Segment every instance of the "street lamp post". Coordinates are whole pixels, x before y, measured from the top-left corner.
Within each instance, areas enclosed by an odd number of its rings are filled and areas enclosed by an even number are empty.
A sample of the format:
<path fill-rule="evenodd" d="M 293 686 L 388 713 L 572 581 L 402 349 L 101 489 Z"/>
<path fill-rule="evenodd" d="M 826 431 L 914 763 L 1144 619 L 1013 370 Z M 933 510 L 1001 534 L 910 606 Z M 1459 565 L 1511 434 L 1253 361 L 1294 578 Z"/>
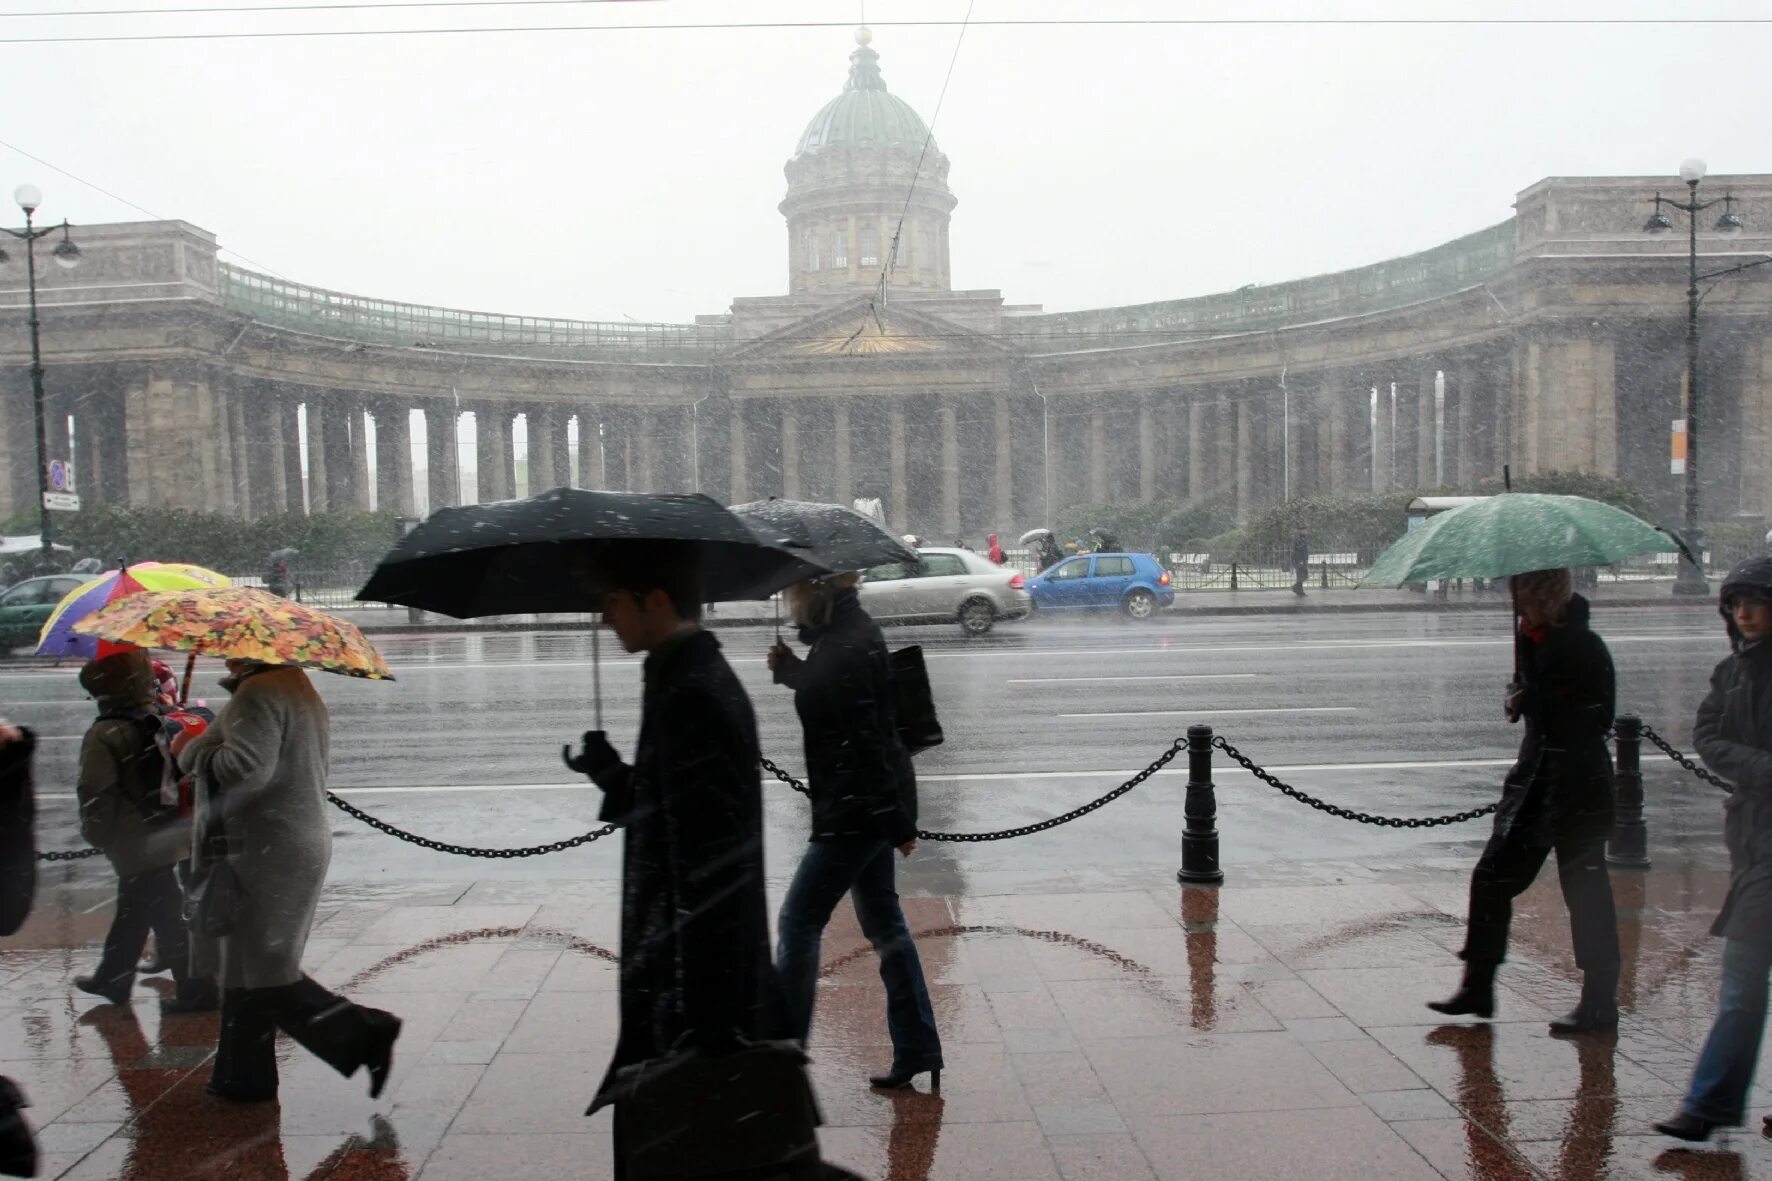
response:
<path fill-rule="evenodd" d="M 1688 214 L 1688 271 L 1686 344 L 1686 379 L 1684 487 L 1684 538 L 1694 560 L 1678 564 L 1673 593 L 1677 595 L 1708 595 L 1709 587 L 1701 567 L 1703 542 L 1699 532 L 1699 435 L 1700 405 L 1698 312 L 1700 303 L 1697 240 L 1698 214 L 1720 203 L 1725 207 L 1714 228 L 1721 234 L 1732 237 L 1742 231 L 1742 222 L 1732 211 L 1732 194 L 1701 201 L 1698 190 L 1707 168 L 1703 161 L 1695 158 L 1683 161 L 1679 174 L 1688 187 L 1688 199 L 1682 202 L 1655 194 L 1654 210 L 1644 227 L 1645 233 L 1662 234 L 1671 231 L 1674 224 L 1663 210 L 1668 207 Z"/>
<path fill-rule="evenodd" d="M 30 374 L 32 383 L 41 549 L 45 559 L 50 557 L 53 538 L 53 527 L 47 500 L 49 490 L 49 464 L 45 398 L 40 343 L 40 327 L 37 301 L 34 247 L 37 240 L 61 230 L 62 239 L 51 251 L 54 261 L 65 270 L 79 265 L 80 252 L 71 240 L 69 222 L 38 228 L 34 224 L 34 214 L 43 199 L 36 186 L 25 184 L 15 190 L 15 199 L 25 214 L 26 226 L 22 231 L 0 226 L 7 234 L 25 243 L 27 270 L 31 356 Z M 10 261 L 5 251 L 0 248 L 0 265 Z"/>

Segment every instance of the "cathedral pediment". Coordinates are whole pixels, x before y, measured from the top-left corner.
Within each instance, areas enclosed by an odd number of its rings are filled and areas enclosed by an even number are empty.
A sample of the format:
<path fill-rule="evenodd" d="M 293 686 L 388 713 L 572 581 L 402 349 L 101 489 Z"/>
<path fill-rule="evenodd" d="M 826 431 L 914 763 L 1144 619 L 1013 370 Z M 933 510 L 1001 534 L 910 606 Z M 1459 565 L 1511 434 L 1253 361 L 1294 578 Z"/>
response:
<path fill-rule="evenodd" d="M 890 303 L 883 308 L 870 298 L 861 297 L 781 327 L 735 348 L 728 356 L 731 361 L 741 363 L 825 360 L 844 357 L 907 358 L 964 355 L 1000 357 L 1007 351 L 998 341 L 958 323 L 916 309 L 910 302 Z"/>

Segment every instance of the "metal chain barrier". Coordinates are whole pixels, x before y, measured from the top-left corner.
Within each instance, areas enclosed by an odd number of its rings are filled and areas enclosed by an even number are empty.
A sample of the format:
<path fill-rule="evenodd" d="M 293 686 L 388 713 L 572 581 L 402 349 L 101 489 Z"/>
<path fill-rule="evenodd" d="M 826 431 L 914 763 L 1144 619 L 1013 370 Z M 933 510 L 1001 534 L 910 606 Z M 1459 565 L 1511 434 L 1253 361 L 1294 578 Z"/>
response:
<path fill-rule="evenodd" d="M 1726 792 L 1734 791 L 1732 784 L 1710 772 L 1667 742 L 1651 727 L 1645 723 L 1641 727 L 1641 734 L 1677 764 L 1697 777 Z"/>
<path fill-rule="evenodd" d="M 455 855 L 486 858 L 523 858 L 554 853 L 588 844 L 618 831 L 619 825 L 613 823 L 569 839 L 539 846 L 503 849 L 456 845 L 432 840 L 399 829 L 357 808 L 331 792 L 326 792 L 327 799 L 346 813 L 383 833 L 424 848 Z"/>
<path fill-rule="evenodd" d="M 1466 822 L 1493 813 L 1499 802 L 1458 813 L 1435 817 L 1386 817 L 1347 809 L 1316 798 L 1286 784 L 1251 760 L 1221 736 L 1214 736 L 1211 743 L 1258 779 L 1293 799 L 1338 818 L 1371 825 L 1395 828 L 1425 828 Z"/>
<path fill-rule="evenodd" d="M 81 860 L 101 855 L 102 851 L 96 848 L 66 851 L 36 851 L 35 856 L 36 860 L 52 862 Z"/>
<path fill-rule="evenodd" d="M 1065 814 L 1032 824 L 1010 829 L 983 833 L 944 833 L 918 830 L 917 837 L 925 840 L 955 842 L 983 842 L 1010 839 L 1050 830 L 1095 811 L 1135 788 L 1169 763 L 1187 747 L 1185 738 L 1175 740 L 1168 749 L 1147 767 L 1110 792 Z M 810 794 L 806 785 L 765 757 L 761 765 L 794 790 L 803 794 Z"/>

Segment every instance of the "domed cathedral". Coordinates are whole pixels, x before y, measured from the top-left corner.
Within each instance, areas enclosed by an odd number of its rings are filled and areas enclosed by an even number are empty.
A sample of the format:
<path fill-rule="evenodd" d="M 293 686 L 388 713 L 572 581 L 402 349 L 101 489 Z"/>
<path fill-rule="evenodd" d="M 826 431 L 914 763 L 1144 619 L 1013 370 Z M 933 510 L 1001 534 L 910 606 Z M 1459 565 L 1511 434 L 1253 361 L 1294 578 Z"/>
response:
<path fill-rule="evenodd" d="M 741 298 L 690 323 L 593 322 L 410 304 L 304 284 L 221 261 L 216 236 L 180 220 L 76 227 L 80 268 L 39 267 L 47 460 L 71 461 L 81 500 L 256 515 L 371 507 L 407 514 L 561 486 L 706 493 L 729 503 L 771 495 L 840 502 L 879 497 L 894 528 L 944 540 L 1051 525 L 1067 506 L 1161 500 L 1213 504 L 1243 521 L 1287 497 L 1474 485 L 1502 474 L 1569 469 L 1627 478 L 1652 495 L 1664 521 L 1678 520 L 1684 479 L 1669 473 L 1669 423 L 1682 416 L 1687 234 L 1645 234 L 1645 208 L 1671 177 L 1549 177 L 1516 193 L 1511 218 L 1416 253 L 1330 274 L 1137 305 L 1050 313 L 952 283 L 949 163 L 915 109 L 888 90 L 870 34 L 858 32 L 845 88 L 811 118 L 786 165 L 787 292 Z M 1699 482 L 1704 522 L 1772 515 L 1772 282 L 1751 270 L 1720 279 L 1702 308 Z M 39 502 L 24 266 L 0 264 L 0 516 L 34 511 Z M 1702 195 L 1731 198 L 1729 222 L 1699 226 L 1700 269 L 1710 274 L 1772 255 L 1772 175 L 1706 177 Z"/>
<path fill-rule="evenodd" d="M 951 285 L 948 245 L 950 215 L 957 202 L 947 185 L 948 162 L 914 108 L 887 89 L 868 28 L 857 30 L 849 77 L 843 91 L 811 119 L 785 169 L 789 190 L 779 209 L 787 220 L 789 239 L 789 291 L 794 294 L 855 291 L 877 287 L 884 269 L 893 288 L 946 291 Z"/>

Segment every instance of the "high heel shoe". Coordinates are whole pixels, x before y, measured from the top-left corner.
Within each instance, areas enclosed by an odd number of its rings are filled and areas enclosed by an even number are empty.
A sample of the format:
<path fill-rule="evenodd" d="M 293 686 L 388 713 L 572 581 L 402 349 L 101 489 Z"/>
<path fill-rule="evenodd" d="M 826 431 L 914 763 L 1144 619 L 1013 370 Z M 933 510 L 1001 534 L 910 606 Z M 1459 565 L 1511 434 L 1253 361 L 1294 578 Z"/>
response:
<path fill-rule="evenodd" d="M 931 1093 L 939 1093 L 942 1065 L 931 1066 L 909 1065 L 905 1066 L 895 1066 L 887 1073 L 869 1076 L 870 1086 L 879 1089 L 910 1089 L 916 1075 L 927 1071 L 931 1076 Z"/>

